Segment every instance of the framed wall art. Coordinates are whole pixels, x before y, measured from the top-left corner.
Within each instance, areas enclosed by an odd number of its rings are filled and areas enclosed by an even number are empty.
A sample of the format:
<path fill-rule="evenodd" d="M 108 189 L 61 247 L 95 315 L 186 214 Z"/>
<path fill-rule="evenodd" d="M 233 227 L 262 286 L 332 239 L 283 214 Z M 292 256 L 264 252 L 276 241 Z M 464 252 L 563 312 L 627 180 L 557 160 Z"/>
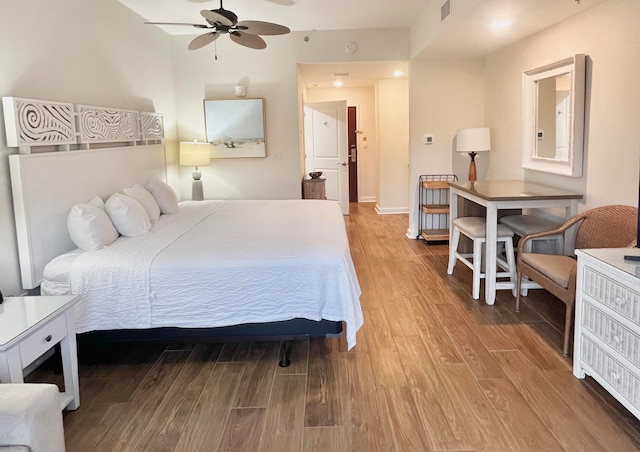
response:
<path fill-rule="evenodd" d="M 211 158 L 233 158 L 266 157 L 265 125 L 264 110 L 264 99 L 252 99 L 204 100 L 206 136 L 207 140 L 211 145 Z"/>

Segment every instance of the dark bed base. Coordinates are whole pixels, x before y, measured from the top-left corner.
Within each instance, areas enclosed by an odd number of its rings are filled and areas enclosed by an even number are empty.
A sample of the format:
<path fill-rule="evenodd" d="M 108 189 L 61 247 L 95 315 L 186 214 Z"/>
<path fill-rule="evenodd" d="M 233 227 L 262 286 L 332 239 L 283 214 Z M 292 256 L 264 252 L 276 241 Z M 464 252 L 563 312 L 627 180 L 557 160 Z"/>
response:
<path fill-rule="evenodd" d="M 95 331 L 79 334 L 77 338 L 79 344 L 114 341 L 138 341 L 199 340 L 218 342 L 253 341 L 283 341 L 280 350 L 280 367 L 287 367 L 290 363 L 289 357 L 290 347 L 287 341 L 297 340 L 312 337 L 339 337 L 342 333 L 342 322 L 325 320 L 317 321 L 305 319 L 294 319 L 286 321 L 237 325 L 214 328 L 182 328 L 170 327 L 162 328 L 111 330 Z"/>

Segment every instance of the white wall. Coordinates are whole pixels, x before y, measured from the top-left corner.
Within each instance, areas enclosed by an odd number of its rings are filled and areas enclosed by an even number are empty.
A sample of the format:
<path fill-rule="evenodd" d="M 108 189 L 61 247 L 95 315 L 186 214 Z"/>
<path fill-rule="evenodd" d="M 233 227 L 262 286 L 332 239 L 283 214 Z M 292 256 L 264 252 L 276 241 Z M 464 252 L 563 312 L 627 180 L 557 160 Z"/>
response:
<path fill-rule="evenodd" d="M 307 93 L 307 102 L 317 102 L 341 100 L 346 100 L 348 106 L 353 106 L 357 108 L 358 121 L 357 128 L 361 133 L 357 134 L 358 160 L 358 198 L 360 202 L 377 202 L 378 180 L 378 149 L 375 116 L 375 91 L 373 86 L 368 87 L 316 88 L 308 88 Z"/>
<path fill-rule="evenodd" d="M 142 19 L 116 1 L 104 1 L 62 0 L 54 2 L 46 0 L 31 0 L 27 2 L 4 2 L 0 22 L 1 35 L 0 48 L 0 95 L 62 101 L 120 108 L 161 112 L 164 116 L 170 161 L 175 158 L 175 107 L 173 81 L 173 66 L 170 57 L 170 41 L 166 34 L 154 27 L 144 25 Z M 16 148 L 6 148 L 3 118 L 0 122 L 0 227 L 0 289 L 6 294 L 17 295 L 21 291 L 7 155 L 18 152 Z"/>
<path fill-rule="evenodd" d="M 611 0 L 598 5 L 575 17 L 489 56 L 486 61 L 486 120 L 494 132 L 489 177 L 495 179 L 522 178 L 578 191 L 586 195 L 580 210 L 608 204 L 638 205 L 638 177 L 640 165 L 640 42 L 640 28 L 637 23 L 640 13 L 640 3 L 636 0 Z M 563 59 L 577 53 L 588 54 L 587 123 L 586 129 L 584 177 L 574 178 L 521 169 L 521 75 L 522 71 Z"/>
<path fill-rule="evenodd" d="M 411 169 L 408 183 L 410 214 L 409 237 L 417 237 L 418 177 L 424 174 L 456 174 L 462 181 L 467 179 L 470 159 L 467 155 L 454 152 L 456 131 L 461 128 L 485 126 L 484 63 L 481 59 L 414 59 L 411 63 L 409 120 L 410 124 L 410 153 Z M 492 152 L 479 154 L 476 158 L 478 180 L 485 180 Z M 430 145 L 423 145 L 423 134 L 434 134 L 434 143 Z"/>
<path fill-rule="evenodd" d="M 448 60 L 438 59 L 412 59 L 410 70 L 410 152 L 411 160 L 409 237 L 417 235 L 417 179 L 420 174 L 451 172 L 466 181 L 469 158 L 453 152 L 455 132 L 459 128 L 488 125 L 492 132 L 492 151 L 477 155 L 478 179 L 525 179 L 577 191 L 586 194 L 580 210 L 607 204 L 638 205 L 638 182 L 640 163 L 640 87 L 637 82 L 640 77 L 640 27 L 636 26 L 640 13 L 640 2 L 633 0 L 610 0 L 589 9 L 579 15 L 481 59 Z M 521 77 L 523 71 L 566 58 L 578 52 L 589 55 L 584 176 L 580 179 L 521 169 L 522 96 Z M 423 133 L 435 133 L 435 145 L 422 146 Z"/>
<path fill-rule="evenodd" d="M 225 35 L 217 40 L 218 61 L 214 59 L 214 44 L 195 51 L 188 51 L 187 46 L 192 37 L 182 36 L 173 37 L 173 57 L 176 70 L 176 92 L 178 120 L 178 133 L 181 140 L 206 139 L 202 101 L 206 98 L 234 98 L 234 87 L 240 80 L 248 84 L 247 97 L 260 97 L 265 99 L 266 111 L 266 123 L 267 157 L 255 159 L 218 159 L 202 169 L 205 197 L 233 199 L 245 198 L 262 199 L 301 198 L 301 166 L 299 108 L 305 93 L 298 93 L 297 63 L 392 60 L 407 60 L 409 51 L 409 30 L 389 29 L 385 30 L 360 30 L 297 32 L 281 36 L 266 37 L 268 48 L 259 51 L 245 48 L 231 41 Z M 181 193 L 184 198 L 190 198 L 190 169 L 183 168 Z M 354 40 L 358 45 L 358 51 L 352 55 L 345 53 L 344 44 Z M 311 37 L 308 41 L 304 41 L 305 36 Z"/>
<path fill-rule="evenodd" d="M 409 212 L 408 199 L 409 159 L 409 84 L 407 78 L 378 80 L 376 84 L 377 112 L 377 123 L 379 150 L 379 189 L 377 199 L 376 209 L 380 214 L 401 213 Z"/>

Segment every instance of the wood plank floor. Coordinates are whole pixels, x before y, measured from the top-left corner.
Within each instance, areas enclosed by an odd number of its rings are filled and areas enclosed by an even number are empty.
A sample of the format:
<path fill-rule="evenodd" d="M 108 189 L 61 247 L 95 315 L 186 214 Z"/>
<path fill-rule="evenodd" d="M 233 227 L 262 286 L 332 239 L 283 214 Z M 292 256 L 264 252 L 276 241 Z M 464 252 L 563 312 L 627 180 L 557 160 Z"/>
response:
<path fill-rule="evenodd" d="M 352 253 L 361 285 L 365 324 L 359 332 L 357 348 L 347 353 L 344 338 L 294 342 L 291 367 L 277 367 L 277 343 L 218 344 L 184 343 L 118 345 L 80 350 L 81 408 L 64 414 L 67 451 L 247 451 L 252 452 L 375 451 L 640 451 L 640 423 L 590 378 L 580 381 L 571 375 L 571 358 L 561 356 L 564 305 L 541 290 L 530 291 L 519 314 L 514 311 L 514 300 L 508 291 L 499 291 L 494 307 L 471 298 L 471 272 L 458 263 L 452 276 L 446 275 L 447 245 L 406 239 L 407 215 L 377 216 L 371 204 L 353 204 L 346 220 Z M 28 381 L 47 381 L 62 384 L 54 357 L 29 376 Z"/>

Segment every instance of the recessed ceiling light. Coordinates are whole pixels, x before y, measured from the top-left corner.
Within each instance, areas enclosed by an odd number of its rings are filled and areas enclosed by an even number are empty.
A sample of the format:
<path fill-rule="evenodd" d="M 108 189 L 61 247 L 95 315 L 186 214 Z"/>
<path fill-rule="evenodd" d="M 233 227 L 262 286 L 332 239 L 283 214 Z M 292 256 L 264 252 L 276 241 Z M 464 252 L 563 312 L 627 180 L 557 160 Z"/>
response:
<path fill-rule="evenodd" d="M 393 76 L 397 78 L 398 77 L 404 76 L 405 72 L 400 70 L 397 70 L 393 72 Z"/>
<path fill-rule="evenodd" d="M 500 20 L 493 22 L 490 26 L 491 28 L 495 30 L 503 29 L 507 28 L 513 24 L 510 20 Z"/>
<path fill-rule="evenodd" d="M 341 87 L 343 86 L 343 82 L 339 80 L 335 80 L 333 83 L 334 87 Z"/>

